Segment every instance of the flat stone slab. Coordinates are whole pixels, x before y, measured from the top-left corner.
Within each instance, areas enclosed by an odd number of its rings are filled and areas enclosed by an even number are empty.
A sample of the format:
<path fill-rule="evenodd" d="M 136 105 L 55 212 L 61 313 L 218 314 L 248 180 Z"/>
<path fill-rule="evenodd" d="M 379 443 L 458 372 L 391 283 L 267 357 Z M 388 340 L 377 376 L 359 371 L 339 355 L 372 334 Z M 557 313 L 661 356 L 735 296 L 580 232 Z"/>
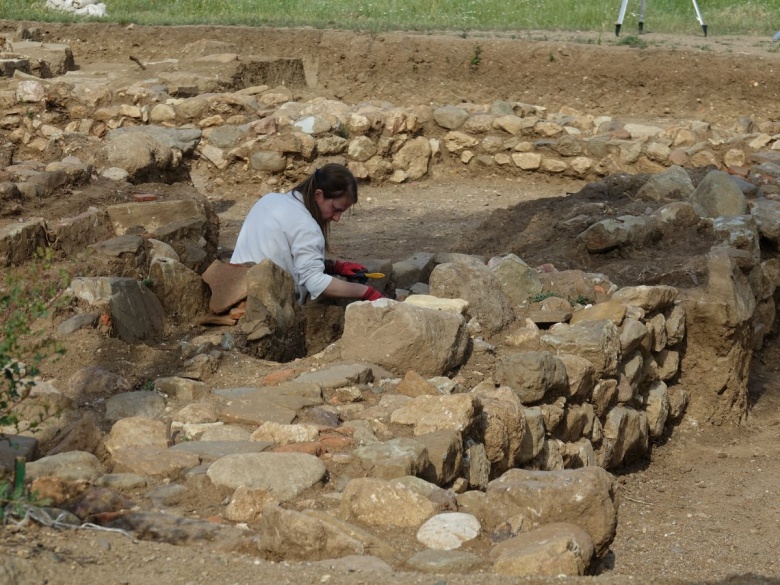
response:
<path fill-rule="evenodd" d="M 326 369 L 314 372 L 308 372 L 296 377 L 295 382 L 302 383 L 309 383 L 318 384 L 324 390 L 334 389 L 359 384 L 367 383 L 373 381 L 373 375 L 371 367 L 365 364 L 355 363 L 357 364 L 344 364 L 336 365 Z"/>
<path fill-rule="evenodd" d="M 217 440 L 215 441 L 189 441 L 180 443 L 171 447 L 171 451 L 178 451 L 191 453 L 197 455 L 203 462 L 216 461 L 216 460 L 229 455 L 251 453 L 258 453 L 264 451 L 274 444 L 267 441 L 233 441 Z"/>
<path fill-rule="evenodd" d="M 322 405 L 321 389 L 319 385 L 313 384 L 305 384 L 289 383 L 274 387 L 232 389 L 224 391 L 215 390 L 214 394 L 226 396 L 231 400 L 223 407 L 220 418 L 223 422 L 233 423 L 259 425 L 266 421 L 276 422 L 280 424 L 290 424 L 295 418 L 299 409 L 309 406 Z"/>
<path fill-rule="evenodd" d="M 215 485 L 235 489 L 243 486 L 254 489 L 263 489 L 269 491 L 277 501 L 282 502 L 292 499 L 301 492 L 322 481 L 326 474 L 326 467 L 316 456 L 298 453 L 250 453 L 226 456 L 214 462 L 207 471 L 207 475 Z"/>
<path fill-rule="evenodd" d="M 409 568 L 419 572 L 441 574 L 451 574 L 455 573 L 462 574 L 468 572 L 483 563 L 481 559 L 477 554 L 455 550 L 435 550 L 429 549 L 416 554 L 409 558 L 405 563 Z"/>
<path fill-rule="evenodd" d="M 36 461 L 26 464 L 26 475 L 30 480 L 45 476 L 53 476 L 72 481 L 84 480 L 94 481 L 103 474 L 103 467 L 97 457 L 91 453 L 79 451 L 72 451 L 44 457 Z"/>

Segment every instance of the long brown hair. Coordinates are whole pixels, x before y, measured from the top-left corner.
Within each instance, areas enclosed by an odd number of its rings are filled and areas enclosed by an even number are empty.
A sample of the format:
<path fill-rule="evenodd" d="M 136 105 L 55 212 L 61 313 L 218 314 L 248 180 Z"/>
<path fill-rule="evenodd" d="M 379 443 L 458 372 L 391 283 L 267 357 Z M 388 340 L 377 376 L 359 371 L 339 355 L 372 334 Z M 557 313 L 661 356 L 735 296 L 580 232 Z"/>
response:
<path fill-rule="evenodd" d="M 351 205 L 358 201 L 358 188 L 356 179 L 353 175 L 345 166 L 335 163 L 329 163 L 318 169 L 305 180 L 293 189 L 302 194 L 304 205 L 314 218 L 322 231 L 325 239 L 326 250 L 329 250 L 329 223 L 323 220 L 315 198 L 315 192 L 320 189 L 326 199 L 338 199 L 346 195 L 350 198 Z"/>

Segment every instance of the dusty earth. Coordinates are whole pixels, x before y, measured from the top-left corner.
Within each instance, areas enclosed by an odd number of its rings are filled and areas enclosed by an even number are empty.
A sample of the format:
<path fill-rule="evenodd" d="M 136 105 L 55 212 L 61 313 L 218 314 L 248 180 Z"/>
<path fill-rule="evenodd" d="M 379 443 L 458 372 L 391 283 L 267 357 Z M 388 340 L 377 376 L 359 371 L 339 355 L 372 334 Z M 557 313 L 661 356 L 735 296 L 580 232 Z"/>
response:
<path fill-rule="evenodd" d="M 113 25 L 57 25 L 24 23 L 41 29 L 47 42 L 68 42 L 81 69 L 132 65 L 130 55 L 146 61 L 179 57 L 186 44 L 204 38 L 234 42 L 241 54 L 303 57 L 317 86 L 295 90 L 302 100 L 318 95 L 353 102 L 376 99 L 396 104 L 478 102 L 507 99 L 543 105 L 554 111 L 565 104 L 588 113 L 645 121 L 662 118 L 703 120 L 727 125 L 745 116 L 780 120 L 780 54 L 768 39 L 720 37 L 643 35 L 647 48 L 618 45 L 614 36 L 591 33 L 443 34 L 359 34 L 335 31 L 197 27 L 153 28 Z M 618 472 L 622 498 L 617 536 L 595 579 L 605 583 L 689 581 L 769 582 L 780 575 L 780 486 L 780 348 L 774 338 L 752 362 L 751 410 L 742 427 L 716 427 L 688 418 L 635 467 Z M 514 251 L 530 264 L 551 262 L 558 267 L 606 272 L 618 284 L 665 282 L 685 287 L 696 284 L 697 267 L 688 263 L 691 255 L 709 246 L 706 236 L 681 235 L 681 240 L 636 256 L 607 256 L 597 262 L 572 256 L 573 228 L 560 225 L 580 207 L 597 205 L 604 215 L 620 214 L 634 205 L 631 194 L 637 179 L 610 177 L 598 185 L 538 176 L 520 179 L 447 167 L 416 184 L 361 186 L 360 205 L 334 229 L 334 251 L 345 258 L 404 258 L 417 251 L 459 251 L 485 255 Z M 313 565 L 269 564 L 249 555 L 136 541 L 118 534 L 84 530 L 66 533 L 30 526 L 18 532 L 0 530 L 0 549 L 16 558 L 5 570 L 19 574 L 18 583 L 242 583 L 262 582 L 301 583 L 508 583 L 509 579 L 482 574 L 455 577 L 399 573 L 387 576 L 343 572 Z M 170 374 L 176 364 L 165 358 L 165 347 L 129 348 L 110 338 L 99 343 L 76 333 L 68 343 L 67 360 L 46 365 L 46 373 L 61 380 L 86 364 L 108 364 L 140 387 L 149 379 Z M 230 250 L 244 214 L 266 186 L 231 175 L 218 180 L 193 175 L 193 183 L 210 197 L 220 214 L 222 249 Z M 99 183 L 45 202 L 46 209 L 25 208 L 25 215 L 73 216 L 94 203 L 108 204 L 143 190 L 143 186 L 115 190 Z M 273 367 L 238 361 L 231 369 L 235 380 L 262 375 Z M 21 23 L 0 21 L 0 34 L 13 33 Z M 212 513 L 193 502 L 184 512 L 204 516 Z M 214 384 L 231 384 L 228 375 Z"/>

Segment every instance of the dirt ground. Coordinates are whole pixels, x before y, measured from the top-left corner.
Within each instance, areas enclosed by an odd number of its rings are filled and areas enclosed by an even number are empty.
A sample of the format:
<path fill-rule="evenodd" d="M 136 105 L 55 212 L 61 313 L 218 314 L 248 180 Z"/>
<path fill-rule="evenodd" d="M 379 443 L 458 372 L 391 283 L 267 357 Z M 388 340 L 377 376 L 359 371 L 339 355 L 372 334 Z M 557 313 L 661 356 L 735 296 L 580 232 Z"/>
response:
<path fill-rule="evenodd" d="M 70 43 L 77 64 L 86 68 L 129 62 L 131 55 L 146 61 L 180 57 L 188 43 L 204 38 L 233 42 L 240 54 L 303 57 L 318 85 L 295 90 L 300 99 L 323 95 L 352 103 L 381 99 L 399 105 L 506 99 L 542 105 L 555 112 L 564 104 L 586 113 L 612 115 L 624 120 L 695 119 L 728 125 L 743 117 L 780 120 L 780 54 L 768 39 L 720 37 L 643 35 L 647 48 L 618 45 L 614 36 L 589 33 L 445 34 L 359 34 L 334 31 L 196 27 L 160 29 L 114 25 L 57 25 L 24 23 L 42 30 L 45 41 Z M 752 362 L 750 415 L 742 427 L 712 427 L 688 418 L 638 466 L 620 472 L 621 498 L 617 536 L 596 577 L 602 583 L 648 582 L 696 581 L 767 582 L 780 575 L 777 545 L 780 540 L 780 349 L 774 339 Z M 359 205 L 333 229 L 334 252 L 342 257 L 402 259 L 417 251 L 459 251 L 480 254 L 514 251 L 530 263 L 552 262 L 558 267 L 607 272 L 619 284 L 666 282 L 692 287 L 697 269 L 686 261 L 697 249 L 670 245 L 640 257 L 608 257 L 588 265 L 571 253 L 571 233 L 559 226 L 578 206 L 603 205 L 603 214 L 623 212 L 634 204 L 617 182 L 589 188 L 582 182 L 537 176 L 525 179 L 444 167 L 417 184 L 361 186 Z M 29 577 L 11 583 L 147 583 L 155 579 L 176 583 L 366 583 L 510 583 L 483 573 L 460 577 L 407 574 L 384 576 L 341 572 L 313 565 L 268 564 L 247 555 L 134 541 L 121 535 L 86 531 L 63 533 L 44 528 L 27 528 L 18 532 L 0 531 L 0 549 L 15 559 L 11 569 Z M 50 374 L 62 380 L 82 365 L 108 363 L 139 387 L 148 379 L 169 374 L 176 364 L 164 357 L 166 347 L 128 348 L 112 339 L 100 346 L 77 333 L 68 349 L 67 360 L 51 367 Z M 258 185 L 234 175 L 219 181 L 193 173 L 193 182 L 212 199 L 220 214 L 222 247 L 231 248 L 244 214 L 267 185 Z M 95 202 L 108 203 L 127 195 L 96 184 L 24 213 L 73 216 Z M 248 380 L 263 375 L 265 366 L 237 363 L 231 369 L 236 379 Z M 20 23 L 0 21 L 0 35 L 14 32 Z M 473 64 L 476 46 L 480 48 L 478 65 Z"/>

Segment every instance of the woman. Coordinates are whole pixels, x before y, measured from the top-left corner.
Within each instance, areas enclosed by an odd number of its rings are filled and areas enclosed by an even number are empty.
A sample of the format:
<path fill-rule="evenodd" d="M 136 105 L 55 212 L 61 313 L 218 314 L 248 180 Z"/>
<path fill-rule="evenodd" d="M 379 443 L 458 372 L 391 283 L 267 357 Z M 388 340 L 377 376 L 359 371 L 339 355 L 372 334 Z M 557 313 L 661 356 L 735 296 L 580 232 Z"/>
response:
<path fill-rule="evenodd" d="M 298 302 L 303 303 L 308 295 L 315 300 L 321 295 L 333 298 L 349 298 L 373 301 L 383 296 L 372 287 L 335 278 L 330 274 L 352 277 L 367 269 L 358 263 L 324 260 L 325 251 L 329 249 L 329 230 L 331 222 L 338 222 L 343 214 L 358 200 L 357 182 L 349 170 L 342 165 L 331 163 L 319 169 L 288 193 L 269 193 L 260 198 L 248 214 L 240 231 L 231 260 L 232 264 L 257 263 L 267 258 L 291 274 L 295 283 Z"/>

